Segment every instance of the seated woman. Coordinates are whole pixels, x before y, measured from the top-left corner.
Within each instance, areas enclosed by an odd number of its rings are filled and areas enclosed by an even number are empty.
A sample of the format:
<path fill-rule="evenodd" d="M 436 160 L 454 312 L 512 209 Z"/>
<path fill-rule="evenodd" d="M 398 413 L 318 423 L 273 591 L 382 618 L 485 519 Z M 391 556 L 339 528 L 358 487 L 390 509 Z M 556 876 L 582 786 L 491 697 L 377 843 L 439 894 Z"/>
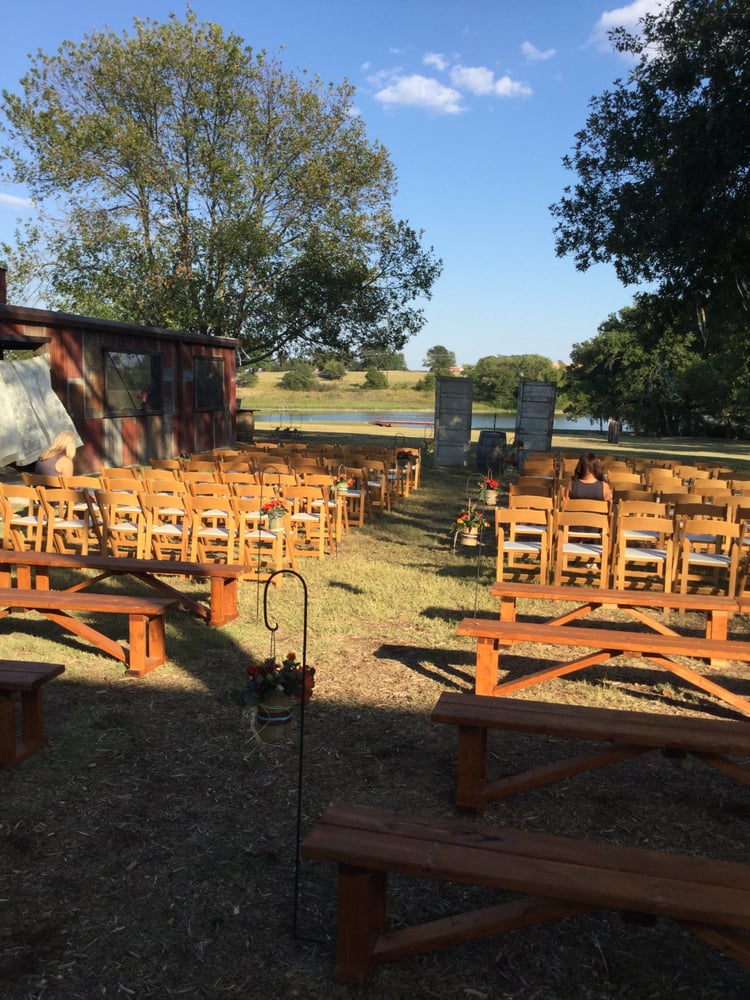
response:
<path fill-rule="evenodd" d="M 612 500 L 612 489 L 604 478 L 604 471 L 601 463 L 594 453 L 588 452 L 581 456 L 576 466 L 571 480 L 566 489 L 565 494 L 566 499 Z"/>
<path fill-rule="evenodd" d="M 67 430 L 58 434 L 47 448 L 39 455 L 33 472 L 38 475 L 59 476 L 73 476 L 74 468 L 73 461 L 77 449 L 76 434 L 72 431 Z"/>

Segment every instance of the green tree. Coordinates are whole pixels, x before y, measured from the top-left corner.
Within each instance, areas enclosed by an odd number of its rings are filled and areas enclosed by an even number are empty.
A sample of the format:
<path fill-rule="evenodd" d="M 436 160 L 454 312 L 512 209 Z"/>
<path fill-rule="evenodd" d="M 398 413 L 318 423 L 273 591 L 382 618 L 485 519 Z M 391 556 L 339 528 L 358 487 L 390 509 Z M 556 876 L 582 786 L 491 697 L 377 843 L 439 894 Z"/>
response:
<path fill-rule="evenodd" d="M 400 352 L 386 350 L 375 347 L 370 347 L 363 351 L 358 359 L 355 367 L 361 370 L 365 370 L 370 367 L 374 367 L 381 370 L 400 371 L 404 371 L 408 370 L 404 354 Z"/>
<path fill-rule="evenodd" d="M 456 358 L 455 353 L 440 345 L 436 345 L 427 350 L 423 364 L 431 373 L 438 375 L 446 375 L 450 374 L 450 369 L 456 366 Z"/>
<path fill-rule="evenodd" d="M 538 381 L 557 381 L 558 375 L 550 360 L 540 355 L 529 354 L 509 356 L 489 356 L 479 359 L 475 365 L 465 367 L 465 371 L 472 379 L 472 397 L 479 402 L 485 402 L 500 409 L 509 410 L 515 409 L 519 384 L 523 378 Z"/>
<path fill-rule="evenodd" d="M 320 377 L 328 381 L 337 381 L 342 379 L 346 373 L 346 367 L 343 362 L 336 359 L 328 359 L 320 369 Z"/>
<path fill-rule="evenodd" d="M 288 390 L 295 391 L 308 391 L 316 388 L 317 384 L 317 379 L 315 370 L 309 362 L 299 359 L 295 359 L 282 377 L 279 383 L 281 387 Z"/>
<path fill-rule="evenodd" d="M 585 127 L 577 135 L 572 154 L 564 158 L 564 165 L 578 176 L 551 211 L 556 219 L 557 255 L 572 254 L 580 271 L 600 262 L 611 262 L 625 284 L 652 282 L 668 297 L 689 301 L 696 306 L 693 327 L 705 338 L 707 305 L 750 294 L 750 186 L 747 182 L 750 145 L 750 14 L 746 0 L 675 0 L 643 18 L 639 35 L 618 28 L 611 36 L 616 49 L 634 55 L 636 62 L 625 81 L 616 81 L 611 89 L 592 99 Z"/>
<path fill-rule="evenodd" d="M 705 432 L 713 414 L 720 414 L 719 405 L 710 401 L 710 394 L 716 395 L 716 382 L 704 382 L 710 371 L 720 369 L 723 352 L 716 354 L 702 348 L 689 328 L 689 310 L 684 306 L 657 296 L 638 296 L 632 306 L 612 315 L 600 326 L 596 337 L 572 348 L 571 361 L 560 382 L 566 400 L 565 412 L 572 416 L 603 421 L 610 417 L 616 417 L 628 423 L 636 432 L 663 435 L 692 434 Z"/>
<path fill-rule="evenodd" d="M 245 46 L 241 38 L 188 12 L 183 23 L 171 14 L 166 24 L 135 18 L 133 34 L 95 31 L 78 44 L 66 40 L 55 55 L 37 54 L 21 82 L 22 94 L 2 93 L 7 136 L 4 177 L 26 185 L 38 205 L 55 207 L 5 251 L 14 276 L 42 275 L 45 305 L 97 316 L 238 338 L 254 363 L 280 352 L 301 356 L 317 345 L 342 353 L 373 345 L 397 352 L 425 321 L 415 301 L 428 295 L 442 267 L 414 229 L 393 217 L 390 200 L 395 188 L 394 172 L 385 147 L 368 139 L 362 118 L 353 111 L 353 87 L 323 84 L 318 77 L 286 73 L 279 60 Z"/>
<path fill-rule="evenodd" d="M 371 367 L 366 370 L 364 382 L 364 388 L 369 390 L 374 389 L 382 389 L 388 387 L 388 381 L 384 371 Z"/>

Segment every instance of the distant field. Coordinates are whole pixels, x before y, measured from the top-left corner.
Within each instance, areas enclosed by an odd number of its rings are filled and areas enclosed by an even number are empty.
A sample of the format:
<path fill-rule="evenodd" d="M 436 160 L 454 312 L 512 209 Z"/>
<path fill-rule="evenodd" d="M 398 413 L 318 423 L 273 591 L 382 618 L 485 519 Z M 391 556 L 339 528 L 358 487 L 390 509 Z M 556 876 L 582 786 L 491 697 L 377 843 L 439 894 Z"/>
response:
<path fill-rule="evenodd" d="M 306 392 L 294 392 L 280 388 L 279 383 L 283 376 L 283 372 L 262 372 L 258 374 L 258 383 L 254 387 L 238 389 L 239 397 L 246 408 L 265 409 L 291 413 L 315 409 L 336 410 L 374 410 L 391 409 L 418 410 L 432 413 L 434 409 L 434 393 L 415 390 L 415 386 L 426 375 L 425 371 L 389 371 L 385 373 L 389 384 L 387 388 L 380 390 L 365 389 L 364 384 L 365 372 L 349 372 L 340 380 L 331 382 L 321 381 L 317 390 Z"/>

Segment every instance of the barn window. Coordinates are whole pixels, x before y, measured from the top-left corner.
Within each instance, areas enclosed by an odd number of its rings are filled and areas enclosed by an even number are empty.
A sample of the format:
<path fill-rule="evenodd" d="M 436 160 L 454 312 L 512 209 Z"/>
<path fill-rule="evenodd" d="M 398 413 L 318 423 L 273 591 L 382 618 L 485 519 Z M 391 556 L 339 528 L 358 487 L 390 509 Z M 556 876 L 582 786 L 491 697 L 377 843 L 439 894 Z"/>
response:
<path fill-rule="evenodd" d="M 162 412 L 162 359 L 160 354 L 104 351 L 105 390 L 105 408 L 109 415 L 123 415 Z"/>
<path fill-rule="evenodd" d="M 194 356 L 195 380 L 195 410 L 218 410 L 224 407 L 224 360 L 220 358 L 204 356 Z"/>

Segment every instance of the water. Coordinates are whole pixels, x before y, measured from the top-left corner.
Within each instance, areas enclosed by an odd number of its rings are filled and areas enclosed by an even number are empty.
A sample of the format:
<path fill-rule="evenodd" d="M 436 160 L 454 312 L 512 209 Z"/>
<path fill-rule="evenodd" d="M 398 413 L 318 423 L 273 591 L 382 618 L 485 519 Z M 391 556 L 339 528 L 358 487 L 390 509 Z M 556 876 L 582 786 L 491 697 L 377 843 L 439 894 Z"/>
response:
<path fill-rule="evenodd" d="M 296 413 L 292 411 L 255 413 L 255 425 L 259 427 L 304 427 L 305 423 L 313 422 L 350 423 L 371 423 L 376 421 L 393 424 L 396 429 L 402 424 L 427 431 L 432 429 L 433 416 L 432 412 L 418 411 L 308 411 Z M 483 413 L 472 416 L 472 430 L 492 430 L 515 431 L 515 414 L 491 414 Z M 554 422 L 554 431 L 576 430 L 586 432 L 599 430 L 599 425 L 584 419 L 576 421 L 564 416 L 556 416 Z"/>

